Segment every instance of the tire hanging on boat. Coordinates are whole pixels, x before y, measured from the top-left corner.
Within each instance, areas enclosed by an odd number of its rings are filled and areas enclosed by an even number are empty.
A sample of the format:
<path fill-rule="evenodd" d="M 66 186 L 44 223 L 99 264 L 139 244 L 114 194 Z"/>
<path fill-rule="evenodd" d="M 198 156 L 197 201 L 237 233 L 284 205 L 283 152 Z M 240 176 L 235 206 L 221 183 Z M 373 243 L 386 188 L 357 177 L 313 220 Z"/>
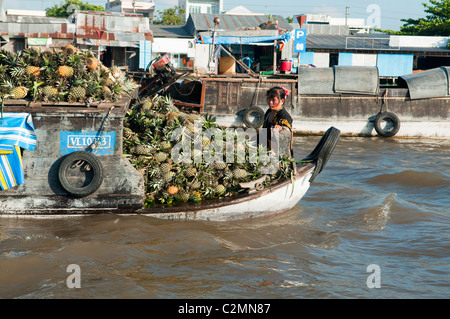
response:
<path fill-rule="evenodd" d="M 252 106 L 244 110 L 243 116 L 242 116 L 244 124 L 248 127 L 251 128 L 257 128 L 261 127 L 264 123 L 264 118 L 265 112 L 260 107 L 256 106 Z M 251 119 L 251 115 L 253 114 L 257 114 L 257 121 L 252 121 Z"/>
<path fill-rule="evenodd" d="M 390 112 L 380 112 L 376 117 L 374 122 L 374 126 L 376 131 L 380 136 L 385 137 L 391 137 L 397 134 L 400 128 L 400 121 L 398 117 L 394 113 Z M 388 121 L 392 123 L 392 127 L 388 129 L 387 129 L 381 125 L 383 121 Z"/>
<path fill-rule="evenodd" d="M 66 155 L 59 166 L 58 177 L 62 187 L 71 195 L 78 198 L 85 197 L 92 194 L 98 190 L 103 181 L 103 168 L 100 162 L 96 156 L 86 151 L 78 151 Z M 92 171 L 92 179 L 89 180 L 87 185 L 76 186 L 69 182 L 68 173 L 69 169 L 80 168 L 81 171 L 89 172 Z"/>
<path fill-rule="evenodd" d="M 340 137 L 340 131 L 334 127 L 330 127 L 325 133 L 322 137 L 319 142 L 311 153 L 305 158 L 301 161 L 308 162 L 316 162 L 316 167 L 309 181 L 311 183 L 315 180 L 316 176 L 322 171 L 326 164 L 329 158 L 333 152 L 336 145 Z"/>

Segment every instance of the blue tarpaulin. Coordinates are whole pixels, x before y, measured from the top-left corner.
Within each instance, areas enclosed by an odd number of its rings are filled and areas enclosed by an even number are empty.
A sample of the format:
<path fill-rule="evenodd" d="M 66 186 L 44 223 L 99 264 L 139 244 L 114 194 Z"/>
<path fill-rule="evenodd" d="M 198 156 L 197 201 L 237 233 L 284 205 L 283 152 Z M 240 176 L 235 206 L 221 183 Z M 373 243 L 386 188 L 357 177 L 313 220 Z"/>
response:
<path fill-rule="evenodd" d="M 37 141 L 31 115 L 27 113 L 3 113 L 2 111 L 0 125 L 0 189 L 5 190 L 22 184 L 25 182 L 25 178 L 22 163 L 21 151 L 20 148 L 31 150 L 35 149 Z"/>
<path fill-rule="evenodd" d="M 32 120 L 31 114 L 27 113 L 3 113 L 0 123 L 0 150 L 12 149 L 12 146 L 18 146 L 25 149 L 30 150 L 34 150 L 36 146 L 36 138 L 34 126 Z"/>
<path fill-rule="evenodd" d="M 271 36 L 226 36 L 216 35 L 214 39 L 214 44 L 220 45 L 239 44 L 269 43 L 276 40 L 289 41 L 291 35 L 288 31 L 288 33 Z M 205 44 L 212 44 L 213 40 L 213 36 L 200 36 L 196 39 L 196 43 Z"/>

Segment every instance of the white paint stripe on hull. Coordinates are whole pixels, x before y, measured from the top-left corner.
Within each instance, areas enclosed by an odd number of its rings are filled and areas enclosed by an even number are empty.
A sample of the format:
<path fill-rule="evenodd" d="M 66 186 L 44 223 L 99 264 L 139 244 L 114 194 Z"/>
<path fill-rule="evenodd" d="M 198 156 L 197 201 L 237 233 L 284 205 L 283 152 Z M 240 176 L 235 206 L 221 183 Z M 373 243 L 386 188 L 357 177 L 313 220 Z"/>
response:
<path fill-rule="evenodd" d="M 378 136 L 372 121 L 355 119 L 333 118 L 326 119 L 318 118 L 311 118 L 293 117 L 294 123 L 293 128 L 296 133 L 307 134 L 323 134 L 330 126 L 334 126 L 341 131 L 341 136 L 349 135 L 352 136 Z M 400 130 L 394 137 L 425 138 L 450 138 L 450 121 L 444 120 L 424 120 L 404 119 L 400 118 Z M 241 120 L 234 116 L 226 116 L 216 115 L 216 122 L 219 126 L 226 127 L 245 127 Z"/>

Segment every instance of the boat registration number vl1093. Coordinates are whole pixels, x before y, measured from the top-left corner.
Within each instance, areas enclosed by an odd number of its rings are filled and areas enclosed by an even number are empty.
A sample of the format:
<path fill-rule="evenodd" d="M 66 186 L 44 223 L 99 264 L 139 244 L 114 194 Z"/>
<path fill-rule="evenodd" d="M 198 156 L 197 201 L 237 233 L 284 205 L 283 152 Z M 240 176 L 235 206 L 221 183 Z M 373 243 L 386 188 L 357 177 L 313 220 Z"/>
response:
<path fill-rule="evenodd" d="M 99 132 L 80 132 L 60 131 L 60 155 L 66 155 L 75 151 L 82 151 L 86 150 L 90 147 L 95 145 L 93 153 L 96 155 L 114 155 L 116 139 L 116 132 L 104 132 L 100 135 Z"/>

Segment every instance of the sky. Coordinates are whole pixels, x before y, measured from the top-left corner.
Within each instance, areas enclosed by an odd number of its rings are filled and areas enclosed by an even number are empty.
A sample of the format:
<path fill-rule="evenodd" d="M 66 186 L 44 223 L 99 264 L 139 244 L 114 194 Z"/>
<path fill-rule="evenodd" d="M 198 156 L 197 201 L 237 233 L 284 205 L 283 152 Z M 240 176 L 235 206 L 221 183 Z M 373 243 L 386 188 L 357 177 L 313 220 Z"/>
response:
<path fill-rule="evenodd" d="M 423 2 L 429 2 L 426 0 L 317 0 L 312 1 L 298 0 L 281 0 L 277 1 L 269 0 L 248 0 L 244 1 L 238 0 L 223 0 L 224 6 L 224 10 L 229 10 L 239 5 L 243 5 L 253 12 L 276 15 L 280 15 L 285 17 L 308 13 L 315 14 L 327 14 L 333 17 L 340 18 L 345 18 L 348 6 L 348 18 L 355 18 L 364 19 L 368 25 L 380 27 L 382 29 L 398 30 L 404 23 L 400 19 L 425 17 Z M 16 9 L 43 10 L 54 5 L 64 2 L 64 0 L 5 0 L 5 9 Z M 156 8 L 156 10 L 163 10 L 178 5 L 178 0 L 154 0 Z M 105 5 L 106 0 L 81 0 L 96 5 Z"/>

